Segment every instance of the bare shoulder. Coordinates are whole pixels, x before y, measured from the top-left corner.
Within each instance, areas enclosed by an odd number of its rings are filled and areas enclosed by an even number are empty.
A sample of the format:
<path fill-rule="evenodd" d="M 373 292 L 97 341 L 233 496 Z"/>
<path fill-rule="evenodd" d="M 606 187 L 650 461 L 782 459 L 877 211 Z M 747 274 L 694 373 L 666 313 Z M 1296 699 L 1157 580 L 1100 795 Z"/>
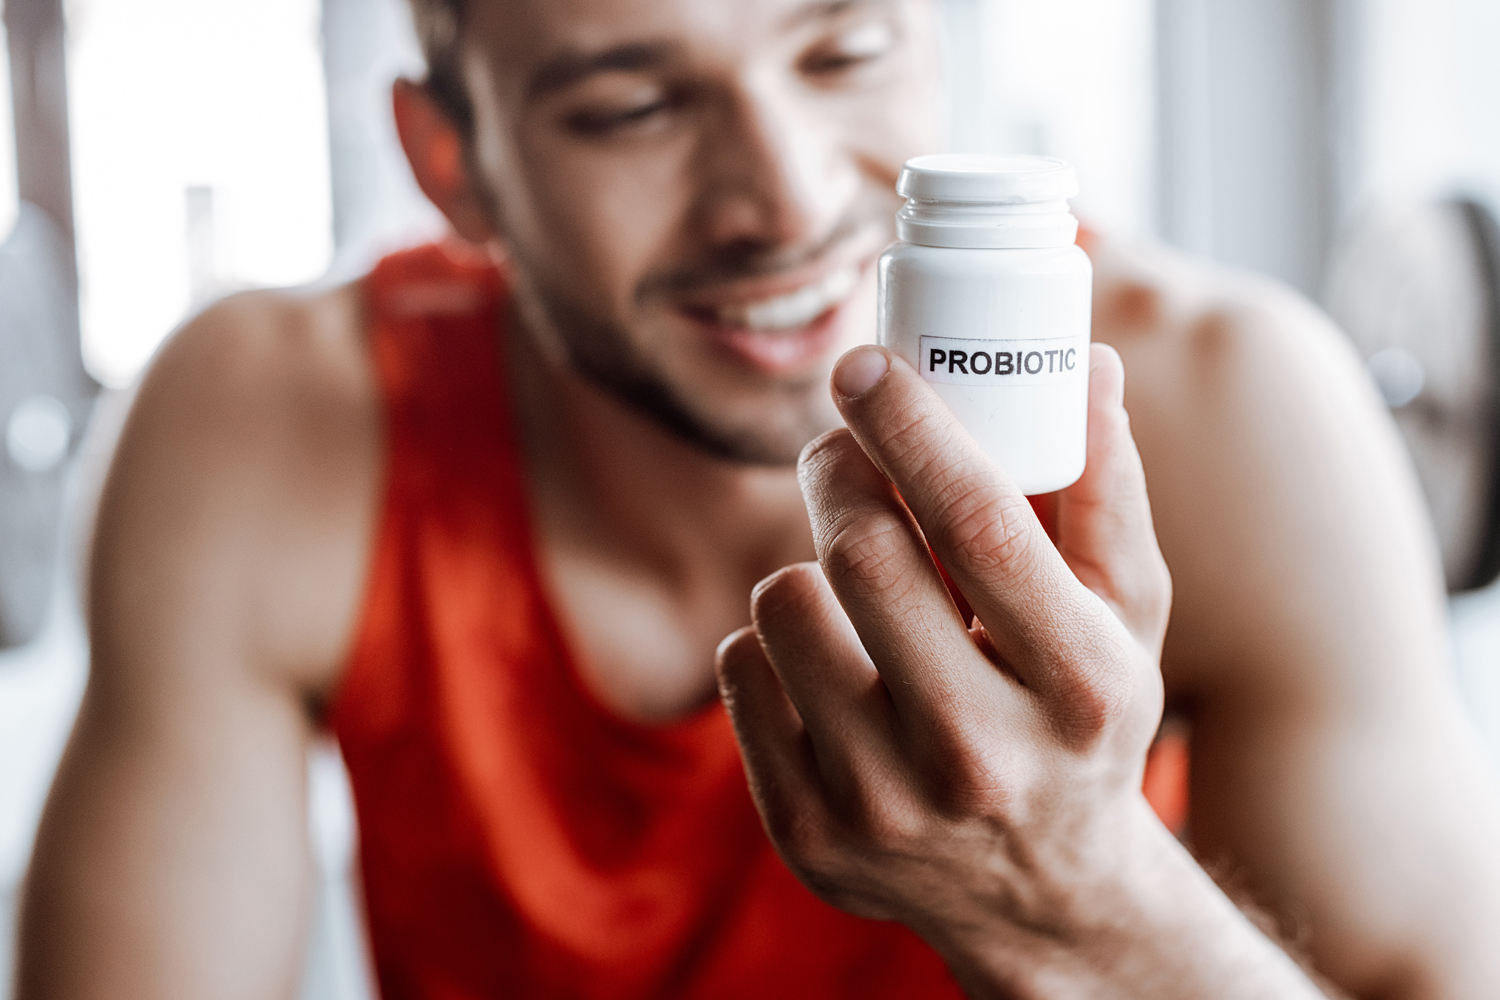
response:
<path fill-rule="evenodd" d="M 1163 248 L 1105 249 L 1099 254 L 1095 335 L 1119 348 L 1127 367 L 1127 404 L 1147 471 L 1159 536 L 1174 577 L 1176 600 L 1166 659 L 1169 680 L 1192 692 L 1203 684 L 1343 686 L 1382 670 L 1394 676 L 1439 669 L 1444 652 L 1441 574 L 1423 502 L 1391 421 L 1341 333 L 1306 299 L 1275 282 L 1206 265 Z"/>
<path fill-rule="evenodd" d="M 1274 383 L 1300 388 L 1298 379 L 1312 377 L 1328 391 L 1351 397 L 1342 401 L 1372 416 L 1381 411 L 1352 350 L 1324 313 L 1294 290 L 1274 280 L 1206 262 L 1160 245 L 1125 246 L 1106 243 L 1095 252 L 1096 272 L 1095 335 L 1140 361 L 1130 375 L 1133 389 L 1152 389 L 1133 402 L 1172 408 L 1188 402 L 1179 393 L 1196 389 L 1220 400 L 1220 406 L 1249 401 L 1221 395 L 1235 384 L 1253 385 L 1258 395 L 1274 390 Z M 1294 392 L 1301 405 L 1316 406 L 1316 399 Z"/>
<path fill-rule="evenodd" d="M 240 662 L 296 686 L 310 697 L 330 687 L 357 612 L 378 499 L 380 468 L 380 407 L 366 338 L 362 286 L 354 284 L 328 290 L 244 293 L 220 301 L 186 324 L 162 347 L 131 400 L 99 502 L 90 575 L 90 616 L 100 663 L 171 660 L 158 645 L 190 651 L 197 662 Z"/>

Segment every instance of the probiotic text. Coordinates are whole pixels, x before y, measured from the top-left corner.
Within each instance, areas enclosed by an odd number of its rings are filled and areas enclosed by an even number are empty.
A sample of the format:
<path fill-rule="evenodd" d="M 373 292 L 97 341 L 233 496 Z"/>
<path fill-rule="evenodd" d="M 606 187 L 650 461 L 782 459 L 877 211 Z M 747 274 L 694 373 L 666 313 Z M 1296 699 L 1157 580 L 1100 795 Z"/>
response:
<path fill-rule="evenodd" d="M 1076 244 L 1078 224 L 1067 205 L 1078 189 L 1075 171 L 1065 162 L 1045 157 L 945 154 L 916 157 L 906 163 L 896 190 L 907 199 L 897 216 L 898 241 L 879 260 L 878 341 L 906 359 L 928 381 L 973 436 L 1028 495 L 1054 491 L 1077 481 L 1085 465 L 1092 271 L 1088 257 Z"/>

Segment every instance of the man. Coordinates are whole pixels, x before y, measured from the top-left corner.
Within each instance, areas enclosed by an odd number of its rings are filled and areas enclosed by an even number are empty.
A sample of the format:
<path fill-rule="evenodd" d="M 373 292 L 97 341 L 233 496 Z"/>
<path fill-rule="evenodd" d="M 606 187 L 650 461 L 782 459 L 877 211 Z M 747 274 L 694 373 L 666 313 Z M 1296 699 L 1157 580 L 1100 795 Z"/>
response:
<path fill-rule="evenodd" d="M 1359 997 L 1482 997 L 1500 985 L 1496 804 L 1446 677 L 1441 585 L 1419 502 L 1389 426 L 1338 337 L 1315 313 L 1275 287 L 1099 246 L 1096 329 L 1130 371 L 1128 422 L 1116 354 L 1100 346 L 1091 360 L 1090 462 L 1084 479 L 1046 504 L 1058 545 L 905 366 L 868 341 L 874 257 L 888 237 L 896 170 L 933 143 L 931 9 L 917 0 L 516 0 L 462 5 L 417 2 L 432 82 L 396 88 L 397 123 L 420 184 L 479 255 L 428 248 L 387 260 L 365 281 L 327 293 L 238 296 L 193 321 L 165 348 L 140 388 L 100 504 L 92 571 L 93 678 L 40 835 L 23 917 L 21 996 L 281 997 L 294 991 L 310 889 L 302 778 L 305 743 L 325 719 L 339 735 L 355 786 L 374 955 L 385 997 L 904 995 L 1210 997 L 1318 996 L 1314 976 Z M 1191 845 L 1222 890 L 1147 810 L 1140 776 L 1163 701 L 1192 725 Z M 978 617 L 963 621 L 924 551 L 930 545 Z M 1168 593 L 1155 538 L 1176 583 L 1171 629 L 1164 632 Z M 1259 932 L 1225 892 L 1270 917 Z"/>

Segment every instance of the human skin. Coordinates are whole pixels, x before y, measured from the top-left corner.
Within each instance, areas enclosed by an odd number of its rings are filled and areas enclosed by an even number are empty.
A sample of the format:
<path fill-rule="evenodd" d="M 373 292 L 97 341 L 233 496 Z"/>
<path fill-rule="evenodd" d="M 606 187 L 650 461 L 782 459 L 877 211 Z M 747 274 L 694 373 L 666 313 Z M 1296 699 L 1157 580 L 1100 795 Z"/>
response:
<path fill-rule="evenodd" d="M 481 6 L 464 63 L 478 118 L 470 147 L 420 86 L 397 87 L 397 120 L 418 181 L 463 237 L 493 250 L 519 292 L 507 348 L 536 536 L 555 608 L 599 698 L 634 719 L 672 719 L 715 697 L 714 648 L 731 632 L 723 674 L 732 690 L 760 664 L 742 632 L 755 583 L 792 564 L 758 592 L 754 623 L 793 702 L 812 713 L 826 695 L 805 681 L 829 660 L 778 656 L 776 638 L 809 628 L 818 648 L 852 656 L 844 626 L 805 614 L 818 579 L 807 566 L 843 510 L 900 513 L 843 436 L 811 452 L 803 492 L 792 466 L 725 461 L 577 370 L 580 330 L 617 337 L 715 434 L 791 460 L 809 439 L 848 418 L 858 441 L 890 472 L 889 430 L 827 384 L 836 357 L 873 332 L 869 274 L 821 330 L 791 334 L 780 361 L 694 321 L 686 307 L 723 309 L 800 287 L 880 247 L 829 239 L 888 195 L 903 158 L 928 149 L 931 67 L 924 6 L 893 2 L 807 10 L 792 0 L 727 5 L 714 0 L 516 0 Z M 1448 680 L 1440 576 L 1418 497 L 1390 426 L 1335 330 L 1287 291 L 1152 252 L 1105 246 L 1096 251 L 1096 338 L 1116 347 L 1129 374 L 1124 397 L 1176 595 L 1160 655 L 1160 699 L 1192 726 L 1192 847 L 1213 873 L 1264 910 L 1325 978 L 1358 997 L 1487 997 L 1500 981 L 1491 935 L 1500 922 L 1495 799 Z M 20 996 L 274 997 L 295 993 L 313 886 L 306 834 L 304 754 L 320 707 L 334 698 L 363 592 L 385 461 L 381 406 L 371 366 L 361 284 L 325 292 L 242 295 L 214 307 L 172 338 L 139 387 L 101 494 L 90 574 L 91 682 L 43 822 L 24 900 Z M 1138 785 L 1155 695 L 1132 686 L 1128 711 L 1070 750 L 1044 725 L 990 734 L 1022 777 L 1045 767 L 1060 789 L 1028 824 L 972 794 L 960 810 L 910 745 L 853 726 L 831 759 L 896 762 L 901 780 L 863 816 L 820 789 L 832 836 L 813 845 L 784 837 L 784 815 L 762 794 L 769 829 L 791 866 L 837 903 L 906 920 L 935 945 L 974 994 L 1102 995 L 1297 995 L 1313 987 L 1146 812 Z M 965 588 L 986 601 L 1082 602 L 1096 615 L 1016 657 L 1067 663 L 1069 644 L 1119 639 L 1119 672 L 1148 685 L 1154 643 L 1137 606 L 1085 572 L 1030 593 L 999 563 Z M 953 891 L 994 845 L 964 834 L 978 825 L 1055 861 L 1002 886 L 1058 906 L 1011 910 Z M 555 55 L 644 42 L 666 56 L 534 94 L 526 80 Z M 1001 711 L 1017 695 L 953 636 L 960 659 L 871 658 L 909 675 L 979 677 Z M 1144 571 L 1141 500 L 1124 481 L 1083 523 L 1133 522 L 1122 573 Z M 999 475 L 947 439 L 934 468 L 1005 494 Z M 733 699 L 753 783 L 765 787 L 755 748 L 777 746 L 774 718 L 747 727 L 744 697 Z M 911 554 L 909 525 L 872 550 L 868 589 Z M 890 860 L 893 853 L 943 859 L 940 885 Z M 1095 954 L 1076 930 L 1109 922 L 1129 928 Z M 1095 399 L 1118 456 L 1130 454 L 1117 408 Z M 883 773 L 848 768 L 846 789 L 869 789 Z M 930 585 L 913 613 L 952 614 Z M 902 824 L 879 809 L 939 801 Z M 1034 783 L 1009 786 L 1017 802 L 1039 795 Z M 1059 932 L 1025 939 L 1016 924 Z"/>
<path fill-rule="evenodd" d="M 1124 412 L 1122 368 L 1113 349 L 1095 345 L 1090 370 L 1088 462 L 1081 480 L 1056 495 L 1057 537 L 1054 546 L 1027 501 L 909 366 L 876 347 L 858 348 L 838 364 L 832 386 L 849 426 L 809 444 L 800 464 L 819 562 L 790 567 L 758 584 L 752 600 L 754 625 L 727 638 L 720 651 L 721 692 L 733 718 L 758 806 L 783 856 L 802 880 L 831 903 L 867 917 L 902 920 L 929 940 L 972 996 L 1307 997 L 1321 995 L 1300 969 L 1245 920 L 1162 827 L 1140 794 L 1144 757 L 1162 716 L 1163 686 L 1158 663 L 1170 606 L 1171 583 L 1154 536 L 1143 473 Z M 930 544 L 976 612 L 972 625 L 960 616 L 927 550 Z"/>

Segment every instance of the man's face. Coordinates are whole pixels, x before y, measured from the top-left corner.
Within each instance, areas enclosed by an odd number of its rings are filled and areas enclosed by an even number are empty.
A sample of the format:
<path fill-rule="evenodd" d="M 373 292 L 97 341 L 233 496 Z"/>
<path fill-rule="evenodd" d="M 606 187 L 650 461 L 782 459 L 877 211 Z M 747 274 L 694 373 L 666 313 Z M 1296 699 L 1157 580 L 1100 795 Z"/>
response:
<path fill-rule="evenodd" d="M 464 72 L 475 114 L 472 159 L 518 275 L 517 290 L 534 333 L 592 382 L 715 454 L 747 462 L 790 463 L 807 439 L 839 423 L 825 388 L 832 363 L 846 348 L 873 339 L 874 259 L 891 239 L 895 180 L 904 159 L 933 147 L 936 114 L 931 13 L 923 0 L 470 0 L 465 27 Z"/>

